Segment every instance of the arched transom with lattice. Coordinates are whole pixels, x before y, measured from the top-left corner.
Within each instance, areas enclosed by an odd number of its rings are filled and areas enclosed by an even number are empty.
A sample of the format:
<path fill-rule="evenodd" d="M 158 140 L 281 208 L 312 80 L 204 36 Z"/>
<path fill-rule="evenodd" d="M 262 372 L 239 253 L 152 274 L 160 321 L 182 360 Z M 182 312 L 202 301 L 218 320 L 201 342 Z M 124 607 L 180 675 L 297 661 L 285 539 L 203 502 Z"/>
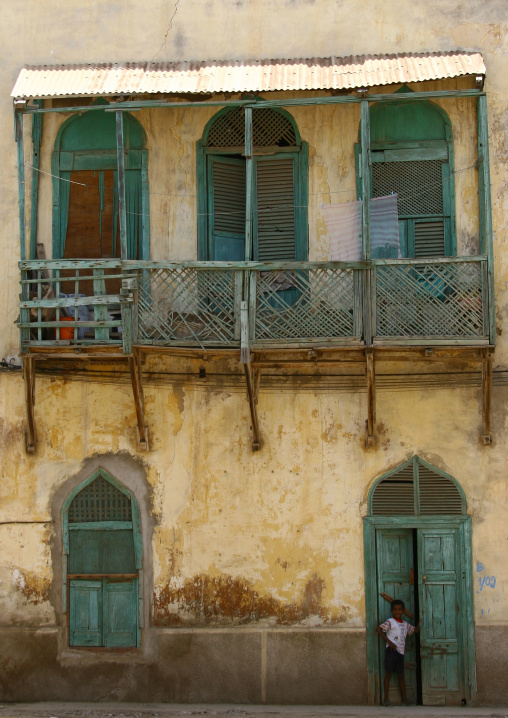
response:
<path fill-rule="evenodd" d="M 290 119 L 278 111 L 268 108 L 253 109 L 252 118 L 253 142 L 254 147 L 291 147 L 297 144 L 295 129 Z M 205 145 L 209 147 L 223 148 L 243 146 L 245 141 L 245 117 L 243 108 L 238 107 L 217 117 L 209 129 Z"/>
<path fill-rule="evenodd" d="M 81 523 L 111 521 L 132 521 L 131 501 L 129 497 L 104 478 L 100 476 L 82 489 L 73 499 L 68 510 L 68 523 Z"/>
<path fill-rule="evenodd" d="M 371 500 L 371 514 L 379 516 L 412 515 L 430 516 L 437 515 L 460 515 L 465 514 L 466 510 L 465 500 L 458 486 L 450 477 L 423 461 L 419 457 L 415 457 L 378 482 L 374 488 Z"/>

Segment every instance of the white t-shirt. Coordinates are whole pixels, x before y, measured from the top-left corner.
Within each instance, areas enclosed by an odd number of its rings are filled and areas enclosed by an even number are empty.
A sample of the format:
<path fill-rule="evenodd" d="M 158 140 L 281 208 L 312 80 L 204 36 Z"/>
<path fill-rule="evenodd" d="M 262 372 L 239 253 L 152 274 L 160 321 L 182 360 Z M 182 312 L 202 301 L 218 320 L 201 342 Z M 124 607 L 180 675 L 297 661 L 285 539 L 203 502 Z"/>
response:
<path fill-rule="evenodd" d="M 414 626 L 410 625 L 405 621 L 398 621 L 393 618 L 391 618 L 380 625 L 381 630 L 386 633 L 387 639 L 393 643 L 396 647 L 397 652 L 404 655 L 405 651 L 405 647 L 406 637 L 413 634 L 415 630 Z"/>

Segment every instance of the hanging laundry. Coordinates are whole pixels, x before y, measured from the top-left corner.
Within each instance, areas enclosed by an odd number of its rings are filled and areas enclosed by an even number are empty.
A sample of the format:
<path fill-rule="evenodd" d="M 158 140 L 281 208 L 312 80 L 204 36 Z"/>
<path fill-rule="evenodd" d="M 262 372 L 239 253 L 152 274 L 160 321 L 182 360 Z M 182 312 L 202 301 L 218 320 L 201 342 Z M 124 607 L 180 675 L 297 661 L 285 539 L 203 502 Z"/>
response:
<path fill-rule="evenodd" d="M 329 239 L 330 253 L 330 260 L 348 262 L 358 261 L 362 259 L 362 201 L 356 201 L 333 205 L 329 205 L 322 208 Z"/>
<path fill-rule="evenodd" d="M 397 198 L 397 194 L 391 194 L 391 195 L 370 199 L 370 243 L 371 247 L 370 258 L 374 259 L 381 258 L 397 258 L 401 256 L 398 217 Z"/>
<path fill-rule="evenodd" d="M 360 261 L 362 257 L 362 200 L 334 205 L 323 206 L 322 210 L 328 234 L 330 251 L 330 260 L 348 262 Z M 370 258 L 396 258 L 400 256 L 400 244 L 398 222 L 397 195 L 393 194 L 387 196 L 370 199 L 370 241 L 371 247 Z"/>

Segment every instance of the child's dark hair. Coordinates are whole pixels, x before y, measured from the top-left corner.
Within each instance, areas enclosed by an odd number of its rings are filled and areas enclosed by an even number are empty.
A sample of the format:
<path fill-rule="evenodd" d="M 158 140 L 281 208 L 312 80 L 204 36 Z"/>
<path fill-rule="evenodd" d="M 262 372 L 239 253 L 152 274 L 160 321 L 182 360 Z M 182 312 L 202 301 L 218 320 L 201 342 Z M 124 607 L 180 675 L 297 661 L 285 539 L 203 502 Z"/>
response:
<path fill-rule="evenodd" d="M 392 609 L 397 606 L 401 606 L 403 610 L 405 607 L 405 605 L 403 601 L 399 599 L 396 599 L 391 602 L 391 607 Z"/>

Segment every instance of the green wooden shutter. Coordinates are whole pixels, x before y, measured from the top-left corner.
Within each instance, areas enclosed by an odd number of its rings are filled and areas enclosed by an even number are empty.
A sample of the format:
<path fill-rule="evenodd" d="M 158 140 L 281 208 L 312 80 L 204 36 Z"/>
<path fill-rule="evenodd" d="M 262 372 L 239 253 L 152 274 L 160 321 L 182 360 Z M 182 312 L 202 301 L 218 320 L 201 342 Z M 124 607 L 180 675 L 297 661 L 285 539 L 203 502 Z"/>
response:
<path fill-rule="evenodd" d="M 295 189 L 295 162 L 293 158 L 278 155 L 268 158 L 256 158 L 254 222 L 254 259 L 258 261 L 294 261 L 296 257 L 295 210 L 297 203 Z"/>
<path fill-rule="evenodd" d="M 245 257 L 245 216 L 246 194 L 245 160 L 233 158 L 210 156 L 208 159 L 209 189 L 209 200 L 208 205 L 210 209 L 209 224 L 209 258 L 213 261 L 243 261 Z"/>
<path fill-rule="evenodd" d="M 445 147 L 414 150 L 403 149 L 372 152 L 372 197 L 387 196 L 393 192 L 397 194 L 401 241 L 401 252 L 411 257 L 426 257 L 447 256 L 452 254 L 451 227 L 450 168 Z"/>
<path fill-rule="evenodd" d="M 99 574 L 136 573 L 133 533 L 132 529 L 94 529 L 84 528 L 74 529 L 69 530 L 69 554 L 68 569 L 71 574 Z"/>
<path fill-rule="evenodd" d="M 377 485 L 372 500 L 372 515 L 414 515 L 414 495 L 413 462 L 411 462 L 392 474 Z"/>
<path fill-rule="evenodd" d="M 104 647 L 133 647 L 137 645 L 137 580 L 123 581 L 116 581 L 109 579 L 105 579 L 103 596 L 104 608 L 103 614 L 104 628 Z"/>
<path fill-rule="evenodd" d="M 71 646 L 102 646 L 102 618 L 103 614 L 102 597 L 102 581 L 80 580 L 70 580 L 70 607 L 69 628 L 70 634 L 69 638 Z"/>

